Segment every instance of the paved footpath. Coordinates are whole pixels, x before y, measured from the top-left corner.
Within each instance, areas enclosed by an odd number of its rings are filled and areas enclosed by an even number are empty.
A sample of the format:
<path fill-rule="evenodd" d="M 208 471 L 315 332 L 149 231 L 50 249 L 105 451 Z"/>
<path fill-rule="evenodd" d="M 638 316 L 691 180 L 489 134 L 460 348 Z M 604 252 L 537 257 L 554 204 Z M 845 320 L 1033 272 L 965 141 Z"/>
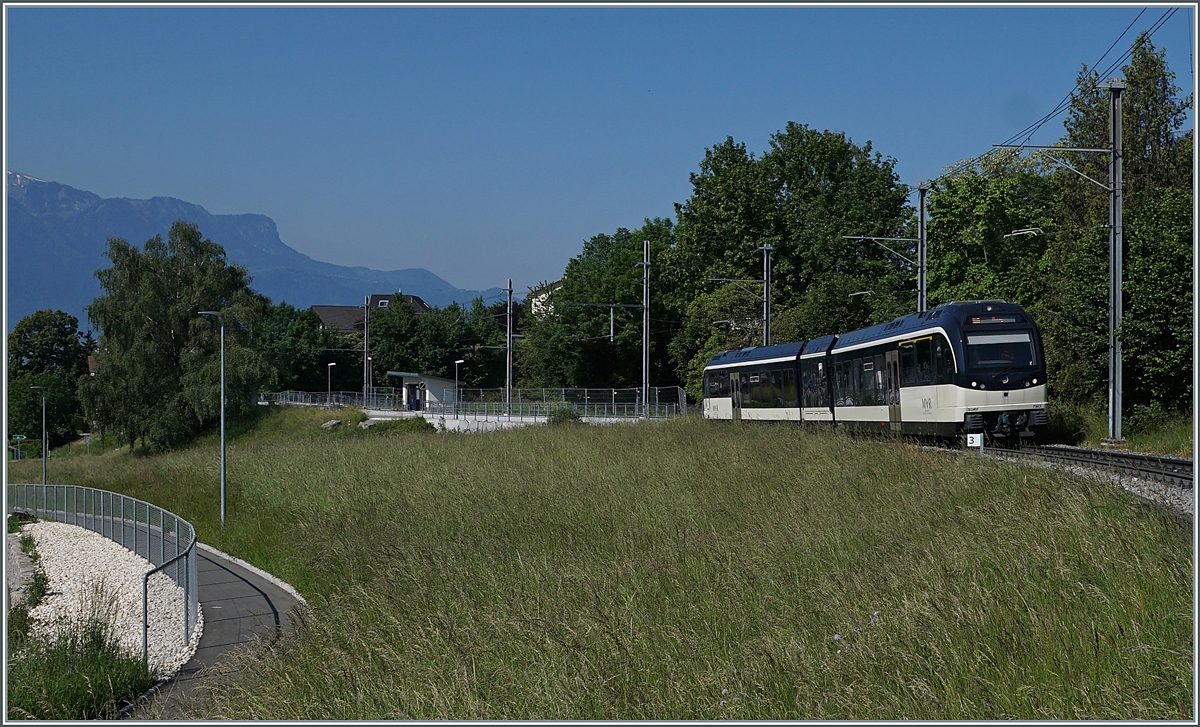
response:
<path fill-rule="evenodd" d="M 296 596 L 270 580 L 265 574 L 202 544 L 198 549 L 198 593 L 204 619 L 203 629 L 196 653 L 181 669 L 172 681 L 162 686 L 154 696 L 131 711 L 127 718 L 176 720 L 184 717 L 183 706 L 192 697 L 196 696 L 213 677 L 210 668 L 219 663 L 227 652 L 260 638 L 273 640 L 291 625 L 287 613 L 299 604 Z"/>

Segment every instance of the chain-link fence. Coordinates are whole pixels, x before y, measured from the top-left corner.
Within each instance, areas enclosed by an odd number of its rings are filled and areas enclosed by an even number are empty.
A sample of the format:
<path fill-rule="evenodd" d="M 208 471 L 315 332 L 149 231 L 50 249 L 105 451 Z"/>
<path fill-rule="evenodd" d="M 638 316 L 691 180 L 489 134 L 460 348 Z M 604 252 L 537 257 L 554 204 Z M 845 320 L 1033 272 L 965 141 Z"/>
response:
<path fill-rule="evenodd" d="M 181 623 L 184 644 L 189 643 L 199 617 L 198 588 L 198 569 L 195 531 L 190 523 L 154 505 L 116 493 L 86 487 L 67 485 L 11 484 L 7 485 L 8 513 L 21 512 L 41 518 L 80 526 L 110 539 L 149 561 L 154 567 L 143 575 L 142 589 L 143 597 L 142 641 L 144 662 L 148 659 L 148 580 L 154 573 L 163 572 L 183 591 Z"/>
<path fill-rule="evenodd" d="M 422 402 L 420 410 L 434 415 L 468 417 L 545 417 L 562 408 L 572 408 L 584 417 L 668 418 L 687 414 L 687 399 L 682 387 L 650 387 L 648 401 L 643 401 L 643 390 L 639 388 L 621 389 L 561 388 L 513 388 L 506 402 L 505 389 L 443 389 L 439 401 L 430 400 Z M 399 390 L 392 388 L 374 388 L 365 395 L 360 392 L 303 392 L 291 391 L 259 394 L 260 403 L 333 407 L 351 406 L 379 410 L 404 410 L 410 408 Z"/>

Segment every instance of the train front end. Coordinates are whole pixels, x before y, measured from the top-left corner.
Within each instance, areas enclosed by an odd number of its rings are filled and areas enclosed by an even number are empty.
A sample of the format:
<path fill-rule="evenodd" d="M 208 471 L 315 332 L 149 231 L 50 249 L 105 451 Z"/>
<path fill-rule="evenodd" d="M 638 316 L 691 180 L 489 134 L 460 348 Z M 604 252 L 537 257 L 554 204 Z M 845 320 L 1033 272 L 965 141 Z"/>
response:
<path fill-rule="evenodd" d="M 951 317 L 956 330 L 949 333 L 957 361 L 953 399 L 944 403 L 951 407 L 961 435 L 982 432 L 995 439 L 1012 440 L 1034 437 L 1045 431 L 1048 423 L 1047 385 L 1044 352 L 1037 328 L 1028 313 L 1015 304 L 1002 301 L 980 301 L 952 304 L 955 313 Z"/>

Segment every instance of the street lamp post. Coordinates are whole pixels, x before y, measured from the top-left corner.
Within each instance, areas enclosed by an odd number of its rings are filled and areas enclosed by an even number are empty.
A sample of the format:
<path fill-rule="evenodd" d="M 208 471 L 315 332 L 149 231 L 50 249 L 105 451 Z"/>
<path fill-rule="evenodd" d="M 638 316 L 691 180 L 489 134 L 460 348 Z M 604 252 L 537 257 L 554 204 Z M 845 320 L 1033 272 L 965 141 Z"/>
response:
<path fill-rule="evenodd" d="M 221 358 L 220 362 L 221 370 L 220 438 L 220 514 L 221 526 L 224 527 L 226 516 L 226 427 L 225 404 L 225 313 L 216 311 L 200 311 L 198 315 L 213 316 L 219 316 L 221 325 L 220 344 Z"/>
<path fill-rule="evenodd" d="M 459 410 L 459 365 L 464 364 L 466 360 L 460 359 L 455 361 L 455 406 L 454 408 L 455 414 L 457 417 Z"/>
<path fill-rule="evenodd" d="M 332 367 L 336 365 L 336 362 L 331 362 L 327 364 L 327 405 L 332 405 L 331 394 L 331 373 Z"/>
<path fill-rule="evenodd" d="M 30 389 L 37 389 L 41 391 L 42 401 L 42 438 L 41 444 L 42 450 L 42 485 L 47 484 L 47 451 L 46 428 L 46 386 L 31 386 Z"/>
<path fill-rule="evenodd" d="M 369 395 L 374 402 L 373 387 L 373 361 L 371 356 L 367 356 L 366 360 L 367 364 L 367 380 L 368 384 L 364 390 L 364 409 L 367 405 L 367 398 Z"/>

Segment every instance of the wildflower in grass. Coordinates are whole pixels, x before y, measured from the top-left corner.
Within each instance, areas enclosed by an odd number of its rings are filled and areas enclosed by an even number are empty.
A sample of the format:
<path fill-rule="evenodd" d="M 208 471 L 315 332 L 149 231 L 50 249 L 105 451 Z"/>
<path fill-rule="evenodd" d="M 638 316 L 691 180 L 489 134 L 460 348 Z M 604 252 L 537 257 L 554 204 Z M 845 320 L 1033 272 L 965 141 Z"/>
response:
<path fill-rule="evenodd" d="M 835 633 L 833 637 L 834 642 L 835 641 L 840 641 L 843 637 L 839 634 Z"/>
<path fill-rule="evenodd" d="M 719 706 L 724 706 L 727 704 L 727 700 L 722 700 L 719 702 Z"/>
<path fill-rule="evenodd" d="M 721 690 L 721 694 L 724 695 L 728 694 L 728 690 L 729 691 L 727 688 Z"/>

